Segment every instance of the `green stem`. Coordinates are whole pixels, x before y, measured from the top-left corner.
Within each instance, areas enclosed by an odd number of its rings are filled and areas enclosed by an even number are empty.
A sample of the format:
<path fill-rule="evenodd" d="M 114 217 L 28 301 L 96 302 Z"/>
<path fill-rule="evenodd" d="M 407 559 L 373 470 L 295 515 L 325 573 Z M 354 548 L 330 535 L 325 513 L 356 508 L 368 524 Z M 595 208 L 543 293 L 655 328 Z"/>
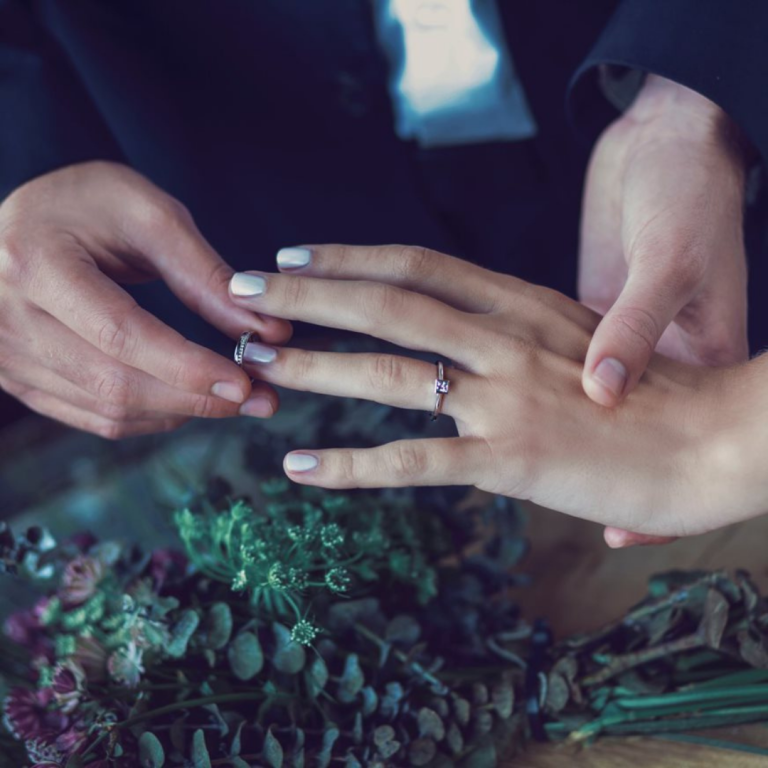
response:
<path fill-rule="evenodd" d="M 623 709 L 649 709 L 674 705 L 692 704 L 697 706 L 707 702 L 735 699 L 746 700 L 760 699 L 768 701 L 768 686 L 743 685 L 741 686 L 729 686 L 718 688 L 709 688 L 702 690 L 689 690 L 659 695 L 628 697 L 617 699 L 614 703 Z"/>
<path fill-rule="evenodd" d="M 148 719 L 165 715 L 178 710 L 215 704 L 243 702 L 244 701 L 260 701 L 267 696 L 262 692 L 254 692 L 250 693 L 224 694 L 185 700 L 142 713 L 112 726 L 114 728 L 123 729 Z"/>

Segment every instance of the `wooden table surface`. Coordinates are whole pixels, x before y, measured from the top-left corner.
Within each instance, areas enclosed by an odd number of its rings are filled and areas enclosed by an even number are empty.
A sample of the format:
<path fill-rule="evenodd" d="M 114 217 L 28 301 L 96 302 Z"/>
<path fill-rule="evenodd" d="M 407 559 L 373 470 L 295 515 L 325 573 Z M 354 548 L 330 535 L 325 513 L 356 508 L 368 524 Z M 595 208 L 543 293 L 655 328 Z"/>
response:
<path fill-rule="evenodd" d="M 705 535 L 684 540 L 662 547 L 642 547 L 625 550 L 611 550 L 603 544 L 601 527 L 529 505 L 531 550 L 522 568 L 532 576 L 532 585 L 517 596 L 526 617 L 546 616 L 558 636 L 597 628 L 618 616 L 644 596 L 647 579 L 655 573 L 675 569 L 747 568 L 762 590 L 768 590 L 768 516 Z M 688 742 L 670 738 L 615 738 L 599 740 L 591 746 L 557 745 L 530 745 L 524 753 L 504 761 L 505 768 L 702 768 L 768 768 L 768 724 L 736 727 L 692 736 L 696 741 Z"/>

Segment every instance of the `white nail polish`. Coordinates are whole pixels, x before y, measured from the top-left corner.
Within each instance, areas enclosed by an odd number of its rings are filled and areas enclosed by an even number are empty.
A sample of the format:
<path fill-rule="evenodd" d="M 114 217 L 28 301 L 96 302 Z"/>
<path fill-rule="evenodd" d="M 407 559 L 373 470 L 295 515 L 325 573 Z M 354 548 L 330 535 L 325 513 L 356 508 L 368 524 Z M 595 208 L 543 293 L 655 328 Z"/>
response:
<path fill-rule="evenodd" d="M 273 348 L 263 344 L 255 342 L 249 342 L 246 346 L 243 355 L 243 361 L 247 363 L 271 363 L 276 357 L 278 351 Z"/>
<path fill-rule="evenodd" d="M 289 269 L 294 268 L 300 268 L 308 266 L 311 260 L 311 253 L 310 249 L 302 247 L 287 247 L 278 251 L 276 259 L 278 267 Z"/>
<path fill-rule="evenodd" d="M 285 467 L 288 471 L 297 472 L 303 472 L 311 470 L 317 467 L 318 463 L 318 458 L 310 454 L 296 453 L 291 453 L 286 456 L 285 461 Z"/>
<path fill-rule="evenodd" d="M 230 290 L 234 296 L 243 297 L 251 297 L 263 294 L 266 288 L 266 281 L 263 277 L 246 273 L 237 273 L 231 278 L 230 285 Z"/>

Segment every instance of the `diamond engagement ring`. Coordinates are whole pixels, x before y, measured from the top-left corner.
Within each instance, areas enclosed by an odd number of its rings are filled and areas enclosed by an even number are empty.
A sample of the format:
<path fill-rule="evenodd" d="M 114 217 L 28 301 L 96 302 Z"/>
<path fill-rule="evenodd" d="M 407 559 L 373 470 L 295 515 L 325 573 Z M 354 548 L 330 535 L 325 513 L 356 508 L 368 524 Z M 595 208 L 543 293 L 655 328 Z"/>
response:
<path fill-rule="evenodd" d="M 435 380 L 435 405 L 432 413 L 431 420 L 436 420 L 441 413 L 443 405 L 444 396 L 449 392 L 451 382 L 444 377 L 445 370 L 443 361 L 439 360 L 435 362 L 437 369 L 437 376 Z"/>
<path fill-rule="evenodd" d="M 244 332 L 241 336 L 235 348 L 234 356 L 234 360 L 238 366 L 242 367 L 244 354 L 246 347 L 254 333 L 255 332 Z"/>

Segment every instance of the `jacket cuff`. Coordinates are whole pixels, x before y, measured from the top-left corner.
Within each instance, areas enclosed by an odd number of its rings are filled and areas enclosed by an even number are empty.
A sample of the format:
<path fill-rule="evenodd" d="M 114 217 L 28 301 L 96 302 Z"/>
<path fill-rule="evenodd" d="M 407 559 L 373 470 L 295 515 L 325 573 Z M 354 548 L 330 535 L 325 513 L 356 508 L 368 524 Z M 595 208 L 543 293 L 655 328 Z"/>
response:
<path fill-rule="evenodd" d="M 573 76 L 568 90 L 567 107 L 569 119 L 577 131 L 593 142 L 606 126 L 621 113 L 602 94 L 599 71 L 602 64 L 656 74 L 695 90 L 717 104 L 735 122 L 765 160 L 768 156 L 768 99 L 763 98 L 762 92 L 768 79 L 768 48 L 765 44 L 765 31 L 768 27 L 768 2 L 742 3 L 731 0 L 623 0 L 589 54 Z"/>

